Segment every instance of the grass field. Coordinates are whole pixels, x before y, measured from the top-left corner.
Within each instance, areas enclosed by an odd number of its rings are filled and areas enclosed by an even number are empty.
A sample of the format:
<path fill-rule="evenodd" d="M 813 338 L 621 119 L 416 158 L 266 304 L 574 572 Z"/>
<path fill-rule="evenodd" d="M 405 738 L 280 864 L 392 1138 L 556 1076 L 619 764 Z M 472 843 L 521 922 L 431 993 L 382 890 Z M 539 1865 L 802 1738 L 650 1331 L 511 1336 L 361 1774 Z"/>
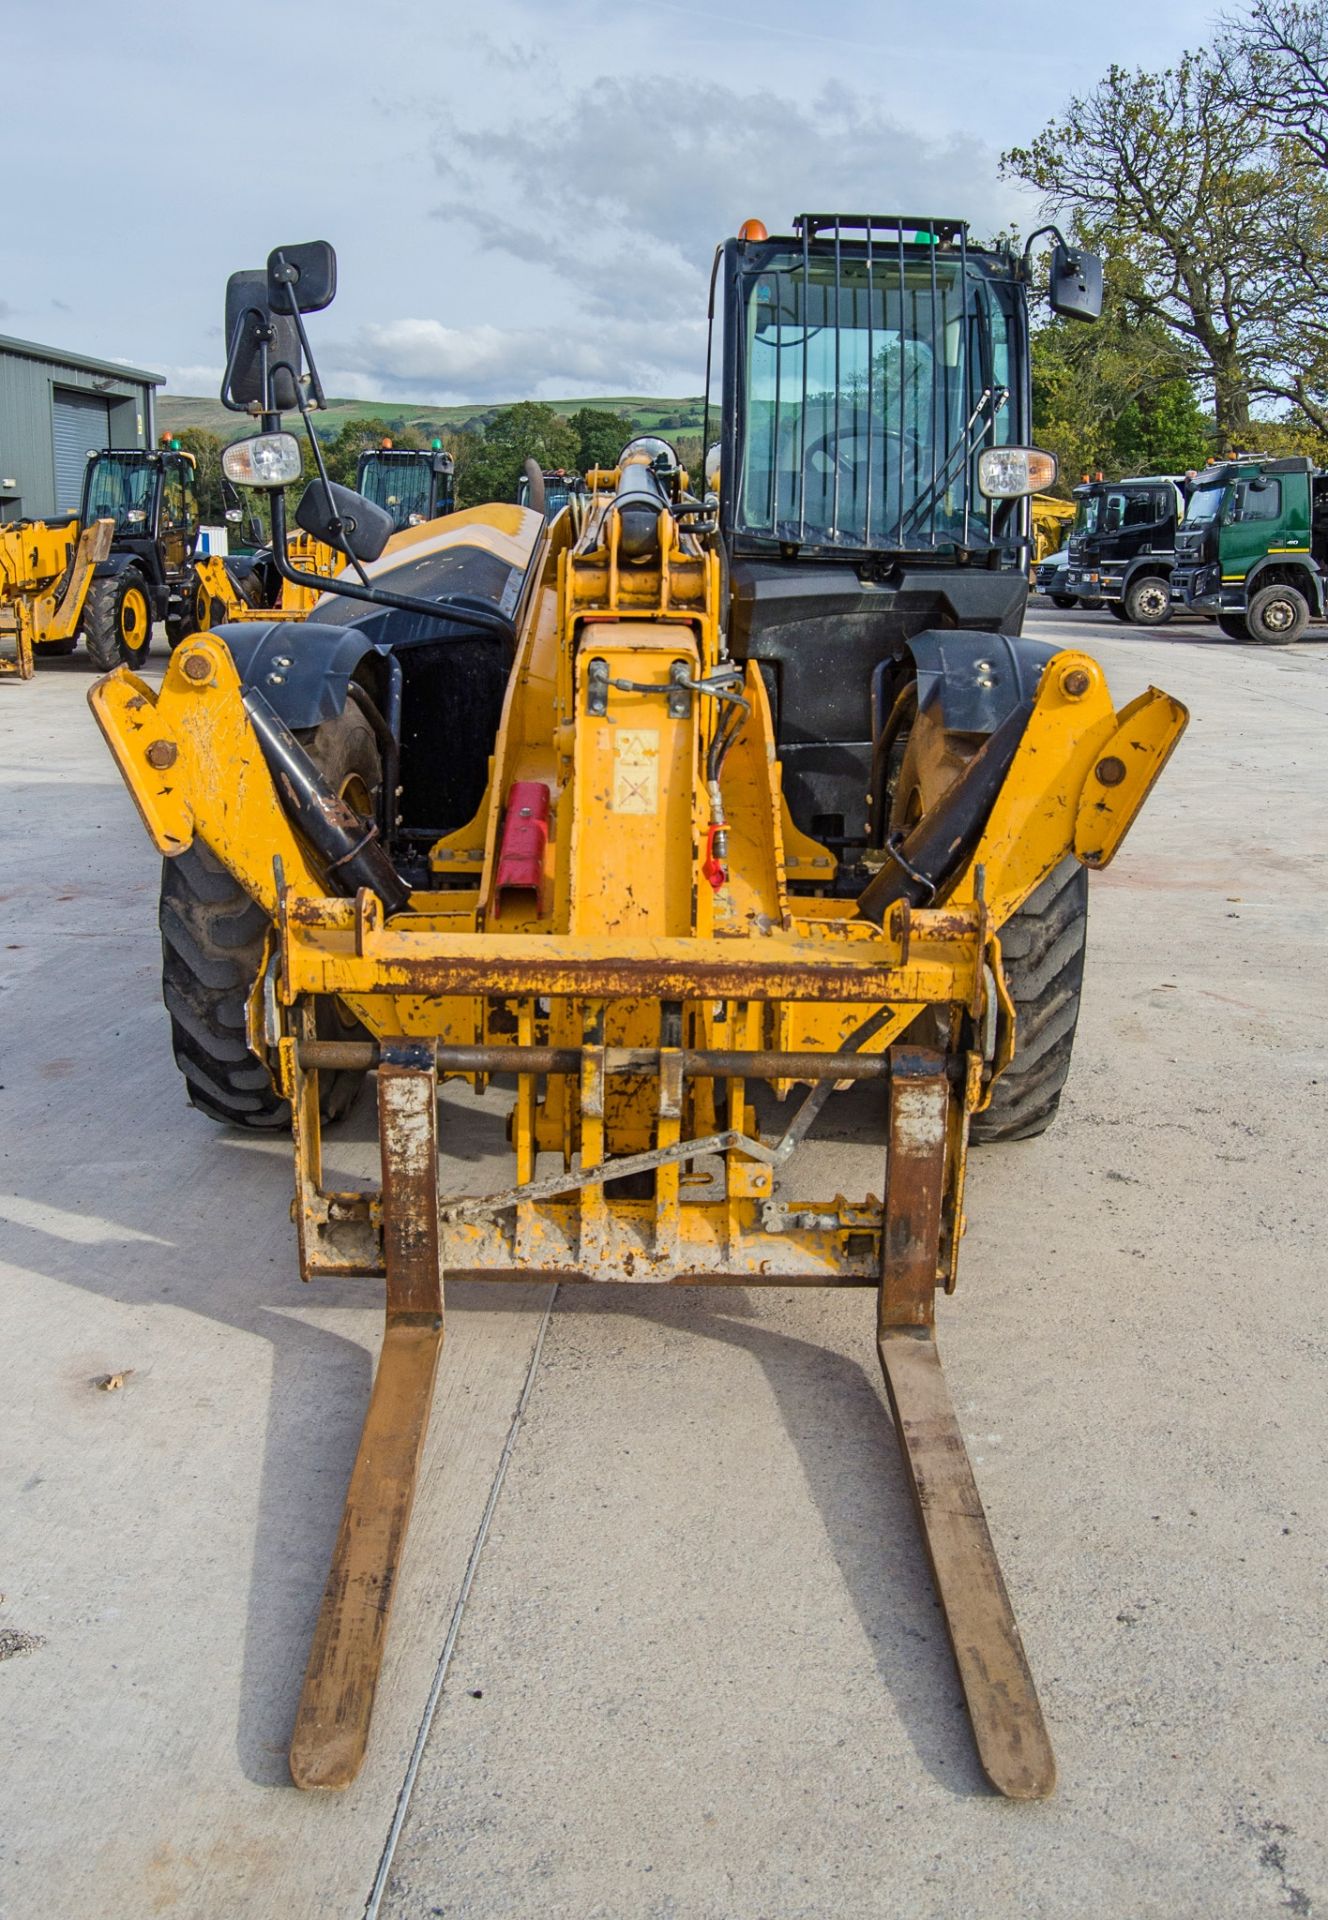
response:
<path fill-rule="evenodd" d="M 427 437 L 444 429 L 457 430 L 482 424 L 500 410 L 500 405 L 423 406 L 412 402 L 329 399 L 326 409 L 316 420 L 320 436 L 332 436 L 351 418 L 374 418 L 382 422 L 384 432 L 412 427 Z M 556 400 L 550 403 L 558 413 L 570 415 L 584 406 L 629 416 L 639 431 L 700 432 L 702 424 L 703 398 L 659 399 L 620 396 Z M 228 441 L 253 431 L 252 417 L 227 411 L 216 398 L 161 393 L 156 401 L 159 431 L 172 433 L 191 428 L 204 428 Z"/>

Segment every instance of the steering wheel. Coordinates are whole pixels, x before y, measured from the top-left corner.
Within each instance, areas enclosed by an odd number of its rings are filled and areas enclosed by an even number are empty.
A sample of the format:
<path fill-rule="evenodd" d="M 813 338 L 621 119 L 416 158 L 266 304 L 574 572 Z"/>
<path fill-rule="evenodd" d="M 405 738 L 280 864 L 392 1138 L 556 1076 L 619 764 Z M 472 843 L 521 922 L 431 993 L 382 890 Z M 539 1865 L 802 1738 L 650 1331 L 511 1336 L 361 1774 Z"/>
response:
<path fill-rule="evenodd" d="M 865 410 L 857 409 L 841 418 L 838 429 L 824 434 L 805 448 L 803 464 L 804 493 L 824 487 L 836 471 L 842 484 L 855 485 L 858 470 L 867 458 L 869 425 L 873 457 L 879 441 L 886 442 L 884 465 L 887 476 L 897 472 L 901 501 L 907 503 L 917 498 L 918 478 L 924 465 L 924 451 L 916 432 L 887 427 L 870 419 Z"/>

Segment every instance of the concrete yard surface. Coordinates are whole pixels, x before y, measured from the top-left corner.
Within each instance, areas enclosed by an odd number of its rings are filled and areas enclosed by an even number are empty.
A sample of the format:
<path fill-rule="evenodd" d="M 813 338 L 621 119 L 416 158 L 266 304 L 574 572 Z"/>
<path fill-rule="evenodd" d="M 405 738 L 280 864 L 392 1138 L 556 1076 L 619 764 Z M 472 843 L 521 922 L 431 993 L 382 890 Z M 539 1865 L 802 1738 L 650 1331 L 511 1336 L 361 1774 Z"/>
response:
<path fill-rule="evenodd" d="M 1190 705 L 1193 725 L 1112 869 L 1092 881 L 1085 1010 L 1062 1114 L 1044 1139 L 974 1152 L 958 1293 L 940 1305 L 940 1345 L 1058 1757 L 1058 1793 L 1042 1805 L 1001 1802 L 981 1777 L 877 1374 L 870 1293 L 561 1287 L 452 1287 L 439 1389 L 364 1775 L 344 1797 L 297 1795 L 283 1758 L 381 1329 L 376 1282 L 299 1283 L 285 1141 L 225 1134 L 185 1106 L 159 998 L 155 860 L 83 703 L 91 675 L 80 656 L 0 689 L 4 848 L 0 869 L 0 1249 L 6 1360 L 0 1463 L 0 1920 L 362 1916 L 399 1920 L 794 1920 L 884 1915 L 923 1920 L 1225 1920 L 1328 1915 L 1324 1193 L 1328 908 L 1328 647 L 1242 648 L 1191 622 L 1153 632 L 1037 609 L 1031 630 L 1100 655 L 1119 705 L 1153 681 Z M 833 1102 L 782 1184 L 789 1195 L 881 1191 L 881 1096 L 866 1086 Z M 443 1094 L 448 1183 L 506 1182 L 503 1095 Z M 421 1722 L 542 1331 L 543 1346 L 430 1727 Z M 370 1094 L 328 1138 L 333 1165 L 364 1176 L 374 1164 Z"/>

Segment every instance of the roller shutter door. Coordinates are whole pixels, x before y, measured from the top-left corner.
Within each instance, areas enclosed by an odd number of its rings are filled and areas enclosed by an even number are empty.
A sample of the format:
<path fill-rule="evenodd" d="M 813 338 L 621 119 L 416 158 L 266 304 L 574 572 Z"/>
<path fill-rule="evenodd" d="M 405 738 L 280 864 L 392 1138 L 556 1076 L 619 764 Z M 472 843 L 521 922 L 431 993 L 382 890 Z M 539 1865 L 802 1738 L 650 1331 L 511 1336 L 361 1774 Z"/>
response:
<path fill-rule="evenodd" d="M 74 511 L 79 507 L 88 452 L 92 449 L 101 450 L 109 444 L 109 404 L 102 397 L 56 387 L 53 398 L 54 460 L 57 512 Z"/>

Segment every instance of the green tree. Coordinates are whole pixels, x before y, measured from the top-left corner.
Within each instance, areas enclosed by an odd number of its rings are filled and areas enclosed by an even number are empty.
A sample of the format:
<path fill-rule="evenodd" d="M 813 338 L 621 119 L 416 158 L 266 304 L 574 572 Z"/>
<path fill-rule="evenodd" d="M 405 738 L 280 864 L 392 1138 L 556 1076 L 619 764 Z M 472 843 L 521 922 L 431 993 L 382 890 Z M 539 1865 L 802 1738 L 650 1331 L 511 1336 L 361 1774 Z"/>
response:
<path fill-rule="evenodd" d="M 531 456 L 545 470 L 577 470 L 580 447 L 579 437 L 569 422 L 546 403 L 522 402 L 498 411 L 485 425 L 481 434 L 459 435 L 456 452 L 458 504 L 463 507 L 514 499 L 526 459 Z"/>
<path fill-rule="evenodd" d="M 1318 283 L 1328 267 L 1328 181 L 1288 165 L 1285 134 L 1261 111 L 1251 69 L 1235 55 L 1186 53 L 1176 67 L 1155 75 L 1114 67 L 1086 98 L 1077 98 L 1027 146 L 1004 154 L 1003 169 L 1041 190 L 1048 215 L 1067 222 L 1080 239 L 1110 253 L 1124 307 L 1133 320 L 1160 324 L 1195 362 L 1212 394 L 1220 450 L 1248 442 L 1252 402 L 1295 394 L 1286 372 L 1302 357 L 1304 330 L 1320 321 Z"/>
<path fill-rule="evenodd" d="M 182 450 L 192 455 L 195 461 L 197 493 L 201 520 L 206 524 L 220 525 L 224 523 L 225 502 L 223 496 L 221 459 L 224 443 L 219 436 L 205 428 L 191 427 L 183 430 L 174 436 L 178 441 Z"/>
<path fill-rule="evenodd" d="M 1131 325 L 1121 300 L 1110 294 L 1101 321 L 1093 327 L 1056 319 L 1035 331 L 1032 342 L 1034 435 L 1037 443 L 1058 454 L 1061 475 L 1058 490 L 1066 496 L 1084 472 L 1102 470 L 1114 478 L 1130 473 L 1185 470 L 1201 464 L 1212 449 L 1213 426 L 1203 413 L 1194 392 L 1192 366 L 1172 335 L 1155 320 Z"/>
<path fill-rule="evenodd" d="M 1314 0 L 1258 0 L 1246 18 L 1230 24 L 1219 46 L 1230 77 L 1230 95 L 1237 108 L 1254 106 L 1280 136 L 1280 149 L 1288 172 L 1318 186 L 1318 198 L 1328 177 L 1328 10 Z M 1298 336 L 1285 360 L 1277 392 L 1319 437 L 1328 434 L 1328 317 L 1319 303 L 1303 315 Z M 1317 242 L 1315 215 L 1309 206 L 1303 223 L 1288 235 L 1290 257 L 1303 275 L 1323 285 L 1324 250 Z"/>
<path fill-rule="evenodd" d="M 591 407 L 583 407 L 570 416 L 568 424 L 579 440 L 575 465 L 579 473 L 586 474 L 593 468 L 614 468 L 624 446 L 636 433 L 635 425 L 629 416 Z"/>

